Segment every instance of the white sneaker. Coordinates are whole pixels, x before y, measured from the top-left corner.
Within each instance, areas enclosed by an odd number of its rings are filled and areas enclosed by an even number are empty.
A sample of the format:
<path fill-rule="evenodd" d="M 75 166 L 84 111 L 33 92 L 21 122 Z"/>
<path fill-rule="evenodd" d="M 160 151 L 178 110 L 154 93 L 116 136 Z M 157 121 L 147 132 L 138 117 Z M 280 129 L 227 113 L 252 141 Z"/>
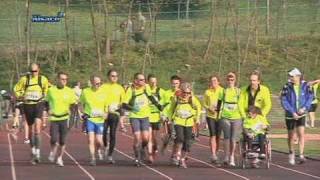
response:
<path fill-rule="evenodd" d="M 63 167 L 64 165 L 62 158 L 63 157 L 58 157 L 56 163 L 58 166 Z"/>
<path fill-rule="evenodd" d="M 261 159 L 265 159 L 266 158 L 266 154 L 262 153 L 260 154 L 259 155 L 260 160 Z"/>
<path fill-rule="evenodd" d="M 295 157 L 294 153 L 290 153 L 292 154 L 289 154 L 289 164 L 294 165 L 295 165 Z"/>
<path fill-rule="evenodd" d="M 49 161 L 53 163 L 55 159 L 55 156 L 53 152 L 50 152 L 48 158 Z"/>
<path fill-rule="evenodd" d="M 98 150 L 97 155 L 98 153 L 98 158 L 100 161 L 104 159 L 104 157 L 102 151 L 103 150 Z"/>
<path fill-rule="evenodd" d="M 115 164 L 115 161 L 112 156 L 108 156 L 107 159 L 108 163 L 113 164 Z"/>
<path fill-rule="evenodd" d="M 234 156 L 232 156 L 230 157 L 230 161 L 229 165 L 233 167 L 235 167 L 235 163 Z"/>
<path fill-rule="evenodd" d="M 24 144 L 30 144 L 30 140 L 27 138 L 24 139 Z"/>
<path fill-rule="evenodd" d="M 306 159 L 304 155 L 300 155 L 299 158 L 299 160 L 301 164 L 306 162 Z"/>
<path fill-rule="evenodd" d="M 35 149 L 35 160 L 38 164 L 40 161 L 40 157 L 41 159 L 40 153 L 40 149 Z"/>
<path fill-rule="evenodd" d="M 216 163 L 218 159 L 218 157 L 216 155 L 212 155 L 211 158 L 211 163 Z"/>

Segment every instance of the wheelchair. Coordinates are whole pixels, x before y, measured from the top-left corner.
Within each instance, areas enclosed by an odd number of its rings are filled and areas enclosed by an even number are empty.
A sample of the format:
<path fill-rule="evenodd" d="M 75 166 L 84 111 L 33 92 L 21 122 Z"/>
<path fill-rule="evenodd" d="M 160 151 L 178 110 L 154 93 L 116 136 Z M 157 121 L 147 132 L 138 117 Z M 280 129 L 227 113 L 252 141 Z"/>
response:
<path fill-rule="evenodd" d="M 268 169 L 270 168 L 270 165 L 272 157 L 271 150 L 272 150 L 271 146 L 271 142 L 268 133 L 263 134 L 264 138 L 263 145 L 265 149 L 265 157 L 261 157 L 259 153 L 260 153 L 260 146 L 257 137 L 254 137 L 251 143 L 252 146 L 250 150 L 249 145 L 248 139 L 244 133 L 242 137 L 238 143 L 239 161 L 238 159 L 239 164 L 238 165 L 243 169 L 250 167 L 250 161 L 254 161 L 255 160 L 257 161 L 253 167 L 254 168 L 259 168 L 258 164 L 260 165 L 264 165 L 265 168 Z"/>

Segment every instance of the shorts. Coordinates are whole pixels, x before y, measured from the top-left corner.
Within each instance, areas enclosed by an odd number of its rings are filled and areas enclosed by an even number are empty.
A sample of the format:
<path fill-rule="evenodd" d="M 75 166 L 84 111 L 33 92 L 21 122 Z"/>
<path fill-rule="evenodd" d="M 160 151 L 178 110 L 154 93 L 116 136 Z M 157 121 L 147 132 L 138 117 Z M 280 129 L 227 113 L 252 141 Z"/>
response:
<path fill-rule="evenodd" d="M 209 131 L 210 137 L 215 136 L 220 136 L 221 134 L 221 128 L 220 121 L 209 117 L 206 117 L 207 122 Z"/>
<path fill-rule="evenodd" d="M 133 133 L 138 132 L 145 131 L 149 131 L 150 126 L 149 119 L 147 118 L 129 118 L 131 125 Z"/>
<path fill-rule="evenodd" d="M 224 136 L 224 139 L 230 139 L 235 142 L 240 140 L 240 138 L 242 131 L 242 120 L 239 119 L 233 120 L 223 118 L 222 120 L 221 118 L 221 128 L 223 132 Z"/>
<path fill-rule="evenodd" d="M 317 106 L 317 104 L 311 104 L 311 106 L 309 110 L 309 112 L 316 112 Z"/>
<path fill-rule="evenodd" d="M 285 118 L 287 130 L 294 130 L 296 127 L 305 126 L 306 118 L 307 117 L 302 117 L 297 120 L 291 119 L 289 119 L 286 118 L 286 120 Z"/>
<path fill-rule="evenodd" d="M 96 134 L 103 135 L 104 127 L 104 123 L 95 123 L 89 120 L 87 120 L 86 123 L 87 133 L 94 132 Z"/>
<path fill-rule="evenodd" d="M 175 125 L 174 128 L 176 133 L 176 137 L 174 141 L 176 143 L 182 143 L 182 150 L 186 152 L 190 152 L 191 143 L 192 135 L 192 127 L 186 127 L 178 125 Z"/>
<path fill-rule="evenodd" d="M 153 121 L 151 124 L 150 122 L 151 129 L 154 130 L 160 130 L 161 124 L 160 122 L 156 122 L 154 123 Z"/>
<path fill-rule="evenodd" d="M 44 108 L 44 104 L 41 102 L 40 102 L 36 104 L 23 104 L 24 113 L 26 118 L 27 124 L 30 126 L 34 124 L 36 118 L 37 118 L 41 119 L 43 114 Z"/>
<path fill-rule="evenodd" d="M 68 132 L 68 120 L 66 119 L 67 120 L 51 121 L 50 124 L 50 134 L 51 138 L 50 142 L 52 146 L 53 145 L 57 143 L 58 141 L 61 146 L 65 145 L 67 132 Z"/>

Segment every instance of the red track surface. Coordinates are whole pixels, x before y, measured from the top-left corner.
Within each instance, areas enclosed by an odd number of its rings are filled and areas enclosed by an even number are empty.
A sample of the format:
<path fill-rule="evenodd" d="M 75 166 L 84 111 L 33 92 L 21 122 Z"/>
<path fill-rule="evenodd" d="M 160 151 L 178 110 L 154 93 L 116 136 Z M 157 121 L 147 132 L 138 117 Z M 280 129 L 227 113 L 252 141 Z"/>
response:
<path fill-rule="evenodd" d="M 287 161 L 287 155 L 273 152 L 273 161 L 270 169 L 241 169 L 219 168 L 209 163 L 208 156 L 209 158 L 208 137 L 201 137 L 200 142 L 193 144 L 188 162 L 188 169 L 183 169 L 170 165 L 169 160 L 169 156 L 170 152 L 163 156 L 158 156 L 154 165 L 147 166 L 143 166 L 139 168 L 135 167 L 131 158 L 133 157 L 132 148 L 132 138 L 130 133 L 126 134 L 118 133 L 116 149 L 114 156 L 117 164 L 111 165 L 104 162 L 98 162 L 97 166 L 93 167 L 88 165 L 88 150 L 86 136 L 74 129 L 68 136 L 67 145 L 67 152 L 64 157 L 65 166 L 62 168 L 50 163 L 47 159 L 49 151 L 49 136 L 43 131 L 42 138 L 42 162 L 35 166 L 31 165 L 30 160 L 30 148 L 26 145 L 22 143 L 22 134 L 21 132 L 17 143 L 11 137 L 9 140 L 7 132 L 0 132 L 0 170 L 1 180 L 45 180 L 79 180 L 94 179 L 98 180 L 102 179 L 123 180 L 144 180 L 170 179 L 185 180 L 207 180 L 217 179 L 221 180 L 250 179 L 260 179 L 264 180 L 273 179 L 288 179 L 292 180 L 311 179 L 320 179 L 319 161 L 314 161 L 308 160 L 306 164 L 290 166 Z"/>

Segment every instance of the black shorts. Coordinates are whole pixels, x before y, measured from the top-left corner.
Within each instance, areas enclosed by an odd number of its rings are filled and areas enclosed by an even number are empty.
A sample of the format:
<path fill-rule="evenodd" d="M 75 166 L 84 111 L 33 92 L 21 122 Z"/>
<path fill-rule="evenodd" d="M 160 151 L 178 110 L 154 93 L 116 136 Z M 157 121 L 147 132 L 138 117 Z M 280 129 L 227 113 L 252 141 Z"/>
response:
<path fill-rule="evenodd" d="M 150 125 L 153 131 L 154 130 L 160 130 L 161 124 L 160 122 L 151 123 L 150 121 Z"/>
<path fill-rule="evenodd" d="M 317 106 L 317 104 L 311 104 L 311 106 L 309 110 L 309 112 L 316 112 Z"/>
<path fill-rule="evenodd" d="M 174 125 L 174 128 L 176 133 L 176 137 L 174 141 L 177 145 L 177 143 L 183 143 L 182 150 L 186 152 L 190 152 L 191 143 L 192 135 L 192 127 L 186 127 L 178 125 Z"/>
<path fill-rule="evenodd" d="M 222 128 L 220 126 L 220 121 L 209 117 L 206 117 L 207 122 L 210 135 L 210 137 L 215 136 L 220 136 L 221 134 Z"/>
<path fill-rule="evenodd" d="M 36 118 L 37 118 L 41 119 L 43 114 L 44 108 L 44 104 L 41 102 L 40 102 L 36 104 L 24 104 L 24 111 L 26 119 L 28 125 L 30 126 L 34 124 Z"/>
<path fill-rule="evenodd" d="M 305 121 L 306 119 L 307 118 L 303 117 L 297 120 L 291 119 L 287 119 L 287 118 L 285 119 L 286 123 L 287 130 L 292 130 L 296 128 L 296 127 L 305 126 Z"/>

